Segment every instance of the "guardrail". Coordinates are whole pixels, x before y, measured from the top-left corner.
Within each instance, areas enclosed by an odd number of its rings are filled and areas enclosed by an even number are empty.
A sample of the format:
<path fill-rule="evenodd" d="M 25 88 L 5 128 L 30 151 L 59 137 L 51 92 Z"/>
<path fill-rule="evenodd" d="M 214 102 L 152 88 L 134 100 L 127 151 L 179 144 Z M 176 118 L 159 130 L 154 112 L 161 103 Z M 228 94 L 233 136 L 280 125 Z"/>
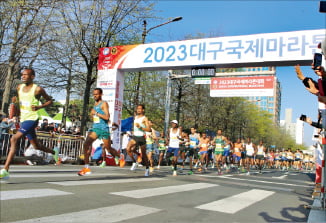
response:
<path fill-rule="evenodd" d="M 82 152 L 82 147 L 84 142 L 84 138 L 79 136 L 69 135 L 61 135 L 53 134 L 42 132 L 38 132 L 37 135 L 39 141 L 48 148 L 52 149 L 56 146 L 60 147 L 60 157 L 66 162 L 75 162 Z M 6 133 L 1 136 L 0 143 L 0 156 L 2 159 L 7 156 L 10 148 L 10 139 L 13 134 L 6 134 Z M 18 143 L 16 152 L 15 157 L 24 157 L 24 154 L 30 143 L 26 138 L 22 138 Z M 48 154 L 44 154 L 45 160 Z"/>

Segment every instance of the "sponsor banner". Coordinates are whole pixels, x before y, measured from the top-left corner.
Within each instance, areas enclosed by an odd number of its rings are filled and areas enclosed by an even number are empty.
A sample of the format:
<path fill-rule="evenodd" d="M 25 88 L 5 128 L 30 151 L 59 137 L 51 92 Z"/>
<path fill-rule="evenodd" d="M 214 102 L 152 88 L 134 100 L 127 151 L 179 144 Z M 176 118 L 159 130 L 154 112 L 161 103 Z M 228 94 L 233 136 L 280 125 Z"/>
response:
<path fill-rule="evenodd" d="M 120 131 L 122 115 L 123 98 L 124 80 L 123 73 L 115 69 L 105 69 L 103 70 L 98 70 L 97 87 L 102 88 L 103 92 L 102 99 L 108 103 L 109 107 L 110 119 L 110 123 L 109 123 L 111 131 L 112 147 L 116 149 L 120 149 Z"/>
<path fill-rule="evenodd" d="M 250 66 L 254 64 L 268 64 L 271 66 L 282 63 L 283 65 L 297 63 L 300 61 L 305 61 L 312 60 L 313 54 L 317 51 L 317 46 L 325 37 L 325 29 L 311 30 L 287 32 L 258 34 L 238 36 L 230 36 L 211 38 L 146 44 L 109 47 L 100 49 L 98 69 L 129 69 L 133 70 L 150 69 L 168 69 L 168 67 L 181 68 L 197 66 L 213 66 L 218 67 L 230 65 L 243 66 Z"/>
<path fill-rule="evenodd" d="M 236 97 L 259 96 L 273 96 L 274 89 L 275 77 L 273 76 L 257 76 L 253 77 L 252 76 L 248 77 L 223 77 L 225 78 L 220 77 L 212 78 L 210 88 L 210 97 Z"/>
<path fill-rule="evenodd" d="M 113 89 L 115 88 L 116 80 L 116 71 L 112 69 L 108 70 L 98 70 L 97 83 L 97 87 L 104 89 Z"/>

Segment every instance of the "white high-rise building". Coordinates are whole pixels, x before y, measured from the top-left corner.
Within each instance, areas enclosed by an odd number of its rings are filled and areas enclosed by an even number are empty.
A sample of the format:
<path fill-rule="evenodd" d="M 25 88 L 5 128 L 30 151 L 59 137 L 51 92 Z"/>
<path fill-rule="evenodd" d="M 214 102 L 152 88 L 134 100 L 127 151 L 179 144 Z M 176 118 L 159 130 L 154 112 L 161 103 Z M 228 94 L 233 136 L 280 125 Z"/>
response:
<path fill-rule="evenodd" d="M 304 123 L 298 119 L 297 119 L 295 123 L 292 123 L 292 110 L 293 109 L 289 108 L 285 110 L 285 120 L 281 120 L 280 122 L 280 126 L 284 128 L 289 135 L 291 135 L 297 144 L 303 144 L 304 127 Z"/>

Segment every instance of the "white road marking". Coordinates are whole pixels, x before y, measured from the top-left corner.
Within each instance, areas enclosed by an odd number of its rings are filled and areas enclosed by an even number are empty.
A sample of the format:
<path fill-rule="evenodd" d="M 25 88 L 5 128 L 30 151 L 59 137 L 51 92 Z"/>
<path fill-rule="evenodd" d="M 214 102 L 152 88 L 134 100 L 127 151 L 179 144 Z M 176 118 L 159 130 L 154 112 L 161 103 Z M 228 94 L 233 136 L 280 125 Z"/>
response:
<path fill-rule="evenodd" d="M 28 198 L 43 197 L 52 196 L 69 195 L 73 193 L 61 191 L 53 189 L 30 189 L 28 190 L 16 190 L 4 191 L 0 191 L 0 200 L 8 200 L 19 199 Z"/>
<path fill-rule="evenodd" d="M 284 175 L 280 176 L 276 177 L 278 176 L 272 176 L 272 178 L 283 179 L 286 177 L 287 177 L 287 175 Z"/>
<path fill-rule="evenodd" d="M 305 187 L 310 188 L 311 186 L 295 184 L 291 184 L 279 182 L 274 182 L 259 180 L 250 179 L 246 178 L 247 179 L 239 178 L 230 177 L 222 176 L 217 176 L 201 175 L 196 175 L 199 176 L 213 178 L 221 178 L 237 180 L 241 181 L 256 182 L 264 183 L 269 184 L 276 184 L 290 186 L 301 187 Z"/>
<path fill-rule="evenodd" d="M 87 180 L 87 178 L 83 178 L 83 180 L 74 181 L 70 181 L 52 182 L 48 182 L 46 183 L 52 184 L 64 186 L 80 186 L 84 185 L 101 184 L 105 184 L 124 183 L 143 182 L 154 181 L 165 180 L 161 178 L 135 178 L 119 179 L 101 180 Z"/>
<path fill-rule="evenodd" d="M 247 207 L 268 197 L 275 193 L 271 191 L 260 190 L 254 189 L 252 190 L 219 200 L 205 204 L 196 207 L 196 208 L 201 209 L 213 211 L 224 212 L 224 213 L 233 214 Z"/>
<path fill-rule="evenodd" d="M 136 198 L 144 198 L 156 196 L 163 195 L 180 192 L 190 191 L 198 189 L 203 189 L 212 187 L 216 186 L 220 186 L 216 184 L 202 183 L 195 183 L 193 184 L 188 184 L 182 185 L 170 186 L 154 188 L 143 189 L 126 191 L 118 192 L 113 192 L 109 194 L 111 194 L 129 197 Z"/>
<path fill-rule="evenodd" d="M 88 210 L 63 214 L 44 217 L 25 220 L 21 221 L 17 221 L 16 223 L 25 223 L 44 222 L 48 223 L 67 222 L 116 222 L 129 220 L 138 217 L 147 215 L 161 211 L 160 209 L 148 207 L 132 204 L 122 204 L 118 205 L 101 208 Z M 136 222 L 135 220 L 130 222 Z"/>
<path fill-rule="evenodd" d="M 42 178 L 49 177 L 47 178 L 58 177 L 70 177 L 68 178 L 74 177 L 79 178 L 81 177 L 77 175 L 77 172 L 72 172 L 74 173 L 64 173 L 66 174 L 60 173 L 49 173 L 45 174 L 43 173 L 39 174 L 35 173 L 31 174 L 10 174 L 10 178 Z M 111 173 L 92 173 L 92 174 L 88 176 L 116 176 L 125 175 L 127 174 Z"/>

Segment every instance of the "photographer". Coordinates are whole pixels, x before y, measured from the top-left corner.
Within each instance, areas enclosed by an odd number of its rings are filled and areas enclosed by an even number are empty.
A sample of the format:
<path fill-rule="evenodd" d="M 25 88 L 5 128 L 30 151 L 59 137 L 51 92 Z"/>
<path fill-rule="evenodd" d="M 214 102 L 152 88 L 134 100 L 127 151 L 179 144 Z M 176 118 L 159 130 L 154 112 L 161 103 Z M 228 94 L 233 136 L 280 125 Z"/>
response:
<path fill-rule="evenodd" d="M 313 122 L 311 118 L 309 117 L 304 116 L 306 115 L 301 115 L 300 120 L 309 124 L 313 127 L 321 129 L 322 128 L 322 124 L 319 122 L 320 120 L 317 122 Z M 320 117 L 320 112 L 319 115 Z"/>
<path fill-rule="evenodd" d="M 319 78 L 317 82 L 313 80 L 313 79 L 309 77 L 305 77 L 302 73 L 299 65 L 295 65 L 295 70 L 297 74 L 297 76 L 303 83 L 306 87 L 306 88 L 309 92 L 318 96 L 318 101 L 322 103 L 322 106 L 320 103 L 319 108 L 321 109 L 325 109 L 326 97 L 326 75 L 325 66 L 323 66 L 323 60 L 325 63 L 325 55 L 326 47 L 325 38 L 322 43 L 318 44 L 318 48 L 321 49 L 322 53 L 315 53 L 312 65 L 312 68 Z"/>

